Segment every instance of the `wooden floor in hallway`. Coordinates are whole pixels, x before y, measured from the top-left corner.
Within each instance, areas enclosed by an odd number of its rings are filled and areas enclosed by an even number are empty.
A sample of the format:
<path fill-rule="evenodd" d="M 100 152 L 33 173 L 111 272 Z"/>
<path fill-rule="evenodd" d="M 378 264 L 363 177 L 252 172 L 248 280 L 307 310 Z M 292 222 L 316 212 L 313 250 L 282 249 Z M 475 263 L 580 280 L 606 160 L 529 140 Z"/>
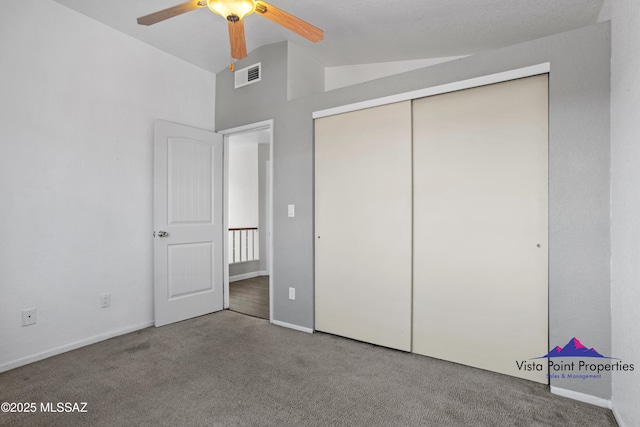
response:
<path fill-rule="evenodd" d="M 229 309 L 233 311 L 264 319 L 269 319 L 269 276 L 260 276 L 258 277 L 229 283 Z"/>

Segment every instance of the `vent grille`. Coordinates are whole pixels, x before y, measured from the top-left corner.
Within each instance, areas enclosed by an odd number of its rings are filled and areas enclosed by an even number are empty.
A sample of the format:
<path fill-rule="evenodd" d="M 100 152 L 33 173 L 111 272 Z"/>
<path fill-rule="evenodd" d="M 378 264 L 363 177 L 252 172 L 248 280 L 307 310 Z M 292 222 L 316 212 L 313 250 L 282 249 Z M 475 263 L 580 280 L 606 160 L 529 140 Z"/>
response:
<path fill-rule="evenodd" d="M 260 78 L 260 67 L 258 66 L 257 66 L 250 68 L 248 71 L 248 81 L 252 81 L 256 80 Z"/>
<path fill-rule="evenodd" d="M 235 88 L 237 88 L 251 84 L 261 81 L 261 63 L 258 63 L 239 70 L 235 71 Z"/>

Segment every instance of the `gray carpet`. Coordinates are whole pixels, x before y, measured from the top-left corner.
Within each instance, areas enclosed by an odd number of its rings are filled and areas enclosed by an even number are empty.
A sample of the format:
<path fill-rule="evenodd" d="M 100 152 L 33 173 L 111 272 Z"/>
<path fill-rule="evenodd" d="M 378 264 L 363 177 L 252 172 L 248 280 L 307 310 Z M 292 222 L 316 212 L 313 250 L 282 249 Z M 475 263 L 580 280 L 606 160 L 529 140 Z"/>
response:
<path fill-rule="evenodd" d="M 412 354 L 408 354 L 321 333 L 307 334 L 271 325 L 265 320 L 225 311 L 160 328 L 150 328 L 106 341 L 0 374 L 0 402 L 81 402 L 87 402 L 86 413 L 58 413 L 0 414 L 0 425 L 23 426 L 297 426 L 616 426 L 611 411 L 550 394 L 543 385 Z"/>

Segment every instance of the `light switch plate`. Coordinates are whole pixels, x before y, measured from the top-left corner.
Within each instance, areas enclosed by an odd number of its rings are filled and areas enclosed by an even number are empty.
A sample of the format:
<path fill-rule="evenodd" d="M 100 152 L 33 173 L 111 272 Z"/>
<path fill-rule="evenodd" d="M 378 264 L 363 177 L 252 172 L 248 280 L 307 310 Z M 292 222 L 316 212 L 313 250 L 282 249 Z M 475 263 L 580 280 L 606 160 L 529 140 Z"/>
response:
<path fill-rule="evenodd" d="M 288 217 L 295 217 L 295 205 L 291 204 L 289 205 L 288 206 Z"/>

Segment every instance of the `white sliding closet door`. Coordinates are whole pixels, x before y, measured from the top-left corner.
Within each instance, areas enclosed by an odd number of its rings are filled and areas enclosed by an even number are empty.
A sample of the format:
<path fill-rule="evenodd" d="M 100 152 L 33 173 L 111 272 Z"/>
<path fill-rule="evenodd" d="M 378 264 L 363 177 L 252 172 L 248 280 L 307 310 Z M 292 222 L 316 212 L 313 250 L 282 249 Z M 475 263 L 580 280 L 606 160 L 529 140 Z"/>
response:
<path fill-rule="evenodd" d="M 547 245 L 548 223 L 547 161 L 548 143 L 548 76 L 542 75 L 523 79 L 415 100 L 413 106 L 414 146 L 414 237 L 413 352 L 544 383 L 548 383 L 546 365 L 543 371 L 518 371 L 516 362 L 544 355 L 548 352 L 548 254 Z"/>
<path fill-rule="evenodd" d="M 315 210 L 316 244 L 315 285 L 316 329 L 322 331 L 388 347 L 409 351 L 411 338 L 411 101 L 398 103 L 315 120 Z"/>

